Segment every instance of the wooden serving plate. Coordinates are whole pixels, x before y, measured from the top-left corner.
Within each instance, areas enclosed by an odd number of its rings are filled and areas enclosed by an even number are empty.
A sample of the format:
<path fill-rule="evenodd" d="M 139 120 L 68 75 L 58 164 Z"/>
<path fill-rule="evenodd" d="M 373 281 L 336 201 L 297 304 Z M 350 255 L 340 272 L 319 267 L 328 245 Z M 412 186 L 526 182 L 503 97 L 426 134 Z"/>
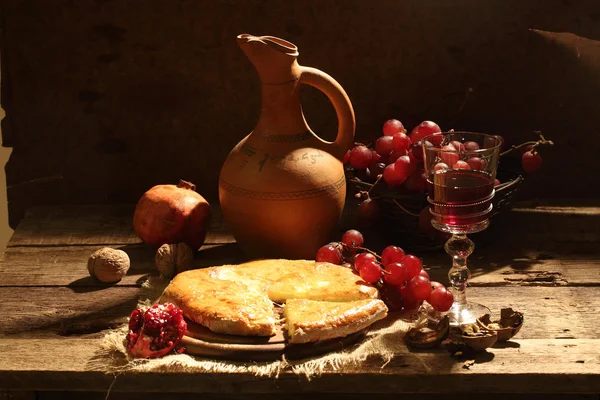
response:
<path fill-rule="evenodd" d="M 305 344 L 291 344 L 287 342 L 286 335 L 283 325 L 278 325 L 275 336 L 267 337 L 243 336 L 214 333 L 207 328 L 188 320 L 188 330 L 179 344 L 186 348 L 186 353 L 199 356 L 240 361 L 272 361 L 281 359 L 284 354 L 287 359 L 301 359 L 336 351 L 353 344 L 363 337 L 368 328 L 345 337 Z"/>

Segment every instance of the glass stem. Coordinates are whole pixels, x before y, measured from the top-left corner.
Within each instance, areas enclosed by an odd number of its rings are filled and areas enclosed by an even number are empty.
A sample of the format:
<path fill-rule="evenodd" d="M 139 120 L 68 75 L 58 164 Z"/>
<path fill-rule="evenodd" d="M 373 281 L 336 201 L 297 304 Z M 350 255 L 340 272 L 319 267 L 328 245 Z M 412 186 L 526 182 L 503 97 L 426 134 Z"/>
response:
<path fill-rule="evenodd" d="M 466 291 L 467 283 L 471 275 L 467 265 L 467 258 L 474 250 L 474 243 L 464 234 L 453 234 L 451 238 L 446 242 L 445 247 L 446 252 L 452 257 L 453 263 L 448 275 L 454 297 L 455 304 L 459 306 L 466 305 L 467 301 L 466 296 Z"/>

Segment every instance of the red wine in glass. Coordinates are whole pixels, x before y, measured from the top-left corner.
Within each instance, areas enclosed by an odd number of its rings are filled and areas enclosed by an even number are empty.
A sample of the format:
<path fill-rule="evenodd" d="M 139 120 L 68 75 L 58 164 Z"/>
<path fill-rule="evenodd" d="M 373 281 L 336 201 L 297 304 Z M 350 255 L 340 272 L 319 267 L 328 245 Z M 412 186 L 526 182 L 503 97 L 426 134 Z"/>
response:
<path fill-rule="evenodd" d="M 430 208 L 434 221 L 439 224 L 453 226 L 467 226 L 477 224 L 486 220 L 491 209 L 491 201 L 493 196 L 494 180 L 490 174 L 484 171 L 474 170 L 453 169 L 436 171 L 428 177 L 428 199 L 431 204 Z"/>

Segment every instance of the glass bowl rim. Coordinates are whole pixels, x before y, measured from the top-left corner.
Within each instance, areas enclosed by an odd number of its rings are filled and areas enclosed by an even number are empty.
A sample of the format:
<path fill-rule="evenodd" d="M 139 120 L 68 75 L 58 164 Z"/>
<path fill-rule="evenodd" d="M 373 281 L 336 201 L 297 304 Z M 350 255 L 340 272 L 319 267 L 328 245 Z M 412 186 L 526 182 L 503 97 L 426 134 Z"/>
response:
<path fill-rule="evenodd" d="M 430 151 L 442 152 L 446 153 L 467 154 L 480 154 L 485 153 L 492 152 L 496 149 L 500 149 L 504 141 L 503 137 L 499 135 L 468 131 L 453 131 L 449 132 L 436 132 L 428 135 L 422 138 L 421 139 L 423 150 L 423 152 Z M 436 147 L 425 147 L 424 144 L 427 138 L 434 136 L 440 135 L 444 135 L 457 134 L 462 134 L 481 135 L 479 136 L 494 138 L 498 140 L 498 142 L 495 146 L 482 149 L 472 150 L 448 150 Z"/>

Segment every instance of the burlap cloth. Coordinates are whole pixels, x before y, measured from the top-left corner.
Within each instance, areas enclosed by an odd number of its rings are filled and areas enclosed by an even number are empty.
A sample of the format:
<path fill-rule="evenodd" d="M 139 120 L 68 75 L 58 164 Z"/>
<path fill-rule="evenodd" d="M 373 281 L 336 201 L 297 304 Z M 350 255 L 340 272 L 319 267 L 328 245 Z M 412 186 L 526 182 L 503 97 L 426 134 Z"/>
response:
<path fill-rule="evenodd" d="M 413 357 L 404 344 L 403 335 L 417 323 L 415 314 L 411 315 L 391 315 L 373 325 L 361 341 L 340 351 L 301 360 L 288 360 L 284 358 L 269 362 L 239 362 L 201 358 L 185 354 L 174 354 L 155 359 L 135 359 L 128 356 L 125 345 L 125 338 L 128 330 L 126 320 L 122 326 L 111 331 L 104 337 L 101 349 L 93 361 L 92 367 L 114 373 L 131 371 L 166 372 L 243 372 L 261 376 L 277 377 L 282 371 L 291 371 L 296 374 L 303 375 L 308 379 L 319 375 L 328 368 L 336 369 L 346 366 L 355 366 L 372 357 L 378 358 L 382 369 L 396 356 Z M 149 304 L 158 298 L 169 282 L 159 278 L 150 278 L 143 285 L 139 305 Z"/>

